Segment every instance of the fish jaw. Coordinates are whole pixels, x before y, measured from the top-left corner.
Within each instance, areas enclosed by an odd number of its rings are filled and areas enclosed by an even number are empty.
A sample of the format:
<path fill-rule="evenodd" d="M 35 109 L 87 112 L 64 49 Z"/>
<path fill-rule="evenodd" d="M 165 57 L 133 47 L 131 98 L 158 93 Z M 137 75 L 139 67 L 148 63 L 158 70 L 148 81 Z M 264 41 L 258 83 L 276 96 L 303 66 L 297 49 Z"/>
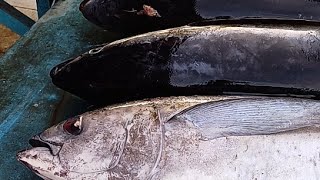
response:
<path fill-rule="evenodd" d="M 77 70 L 82 69 L 85 73 L 85 69 L 80 67 L 84 67 L 82 63 L 83 62 L 82 58 L 87 59 L 82 56 L 80 56 L 73 59 L 69 59 L 62 63 L 54 67 L 50 72 L 50 76 L 53 84 L 58 87 L 79 96 L 79 95 L 76 90 L 79 89 L 84 89 L 89 90 L 82 84 L 86 84 L 76 79 L 82 79 L 82 81 L 85 77 Z"/>
<path fill-rule="evenodd" d="M 93 1 L 91 0 L 85 0 L 80 4 L 79 9 L 82 13 L 85 18 L 93 23 L 97 25 L 100 25 L 101 23 L 97 17 L 94 16 L 96 16 L 94 10 L 95 9 L 93 3 Z"/>
<path fill-rule="evenodd" d="M 41 178 L 50 180 L 52 179 L 59 180 L 63 180 L 67 179 L 67 172 L 63 170 L 63 169 L 59 161 L 57 156 L 52 156 L 49 149 L 45 147 L 36 147 L 34 148 L 25 150 L 17 153 L 17 160 L 27 167 Z"/>
<path fill-rule="evenodd" d="M 122 7 L 119 2 L 120 1 L 109 1 L 107 2 L 103 0 L 85 0 L 80 4 L 79 9 L 80 11 L 85 18 L 92 23 L 98 26 L 102 26 L 106 28 L 108 30 L 113 30 L 114 26 L 115 26 L 120 23 L 120 15 L 117 14 L 121 12 Z"/>

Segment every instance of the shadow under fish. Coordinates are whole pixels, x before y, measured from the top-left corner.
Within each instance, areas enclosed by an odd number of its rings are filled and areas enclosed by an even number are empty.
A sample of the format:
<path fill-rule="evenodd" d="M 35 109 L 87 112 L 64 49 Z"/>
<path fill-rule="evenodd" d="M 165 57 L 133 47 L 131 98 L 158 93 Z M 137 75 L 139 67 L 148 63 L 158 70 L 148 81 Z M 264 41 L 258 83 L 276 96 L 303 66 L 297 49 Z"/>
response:
<path fill-rule="evenodd" d="M 135 34 L 168 28 L 176 27 L 189 24 L 189 23 L 212 19 L 245 18 L 245 17 L 268 18 L 296 19 L 313 20 L 320 21 L 320 2 L 313 0 L 264 0 L 260 1 L 254 0 L 172 0 L 138 0 L 84 0 L 81 4 L 79 8 L 85 18 L 91 22 L 106 29 L 111 31 L 122 32 L 129 34 Z"/>
<path fill-rule="evenodd" d="M 187 26 L 148 33 L 116 41 L 99 47 L 54 67 L 51 72 L 52 81 L 57 86 L 95 104 L 103 104 L 163 96 L 188 95 L 212 95 L 234 93 L 243 93 L 279 95 L 301 95 L 320 98 L 320 44 L 319 23 L 302 21 L 274 20 L 266 19 L 262 20 L 248 19 L 246 20 L 222 20 L 206 26 Z"/>

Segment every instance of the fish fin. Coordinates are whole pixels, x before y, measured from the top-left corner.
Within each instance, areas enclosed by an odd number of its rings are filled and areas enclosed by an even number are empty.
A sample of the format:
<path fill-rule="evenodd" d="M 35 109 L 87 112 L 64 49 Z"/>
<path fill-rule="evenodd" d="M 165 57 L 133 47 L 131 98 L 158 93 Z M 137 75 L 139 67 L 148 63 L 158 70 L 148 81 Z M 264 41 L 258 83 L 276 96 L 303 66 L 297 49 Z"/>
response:
<path fill-rule="evenodd" d="M 302 128 L 319 125 L 320 121 L 320 103 L 316 101 L 312 100 L 288 98 L 252 98 L 248 99 L 242 99 L 226 100 L 206 103 L 194 106 L 176 115 L 177 119 L 191 122 L 201 133 L 204 139 L 211 140 L 219 137 L 236 136 L 267 135 L 290 131 Z"/>

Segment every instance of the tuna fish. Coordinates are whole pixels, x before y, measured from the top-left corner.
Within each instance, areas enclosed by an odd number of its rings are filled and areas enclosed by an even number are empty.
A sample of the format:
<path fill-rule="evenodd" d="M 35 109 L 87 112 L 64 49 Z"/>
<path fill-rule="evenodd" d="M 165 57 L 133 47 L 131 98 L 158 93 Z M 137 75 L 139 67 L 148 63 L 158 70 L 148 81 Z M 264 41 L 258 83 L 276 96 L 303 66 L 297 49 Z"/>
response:
<path fill-rule="evenodd" d="M 33 137 L 29 143 L 34 147 L 17 153 L 18 160 L 44 179 L 162 179 L 249 179 L 255 178 L 268 179 L 316 179 L 319 175 L 319 151 L 320 102 L 308 99 L 290 98 L 218 96 L 204 97 L 182 97 L 160 98 L 110 106 L 71 118 Z"/>
<path fill-rule="evenodd" d="M 254 0 L 138 0 L 85 0 L 80 4 L 80 9 L 86 19 L 97 25 L 109 30 L 113 31 L 131 33 L 139 33 L 181 26 L 193 22 L 212 19 L 245 18 L 245 17 L 268 18 L 296 19 L 315 20 L 320 21 L 320 0 L 264 0 L 260 1 Z"/>
<path fill-rule="evenodd" d="M 116 41 L 91 50 L 75 58 L 60 64 L 53 68 L 51 72 L 52 81 L 57 86 L 95 104 L 103 104 L 164 96 L 215 95 L 235 93 L 259 93 L 275 95 L 304 95 L 318 98 L 320 87 L 320 44 L 319 23 L 302 21 L 264 20 L 247 19 L 241 21 L 223 20 L 217 25 L 208 25 L 213 22 L 203 22 L 204 26 L 200 24 L 175 28 L 152 32 Z"/>

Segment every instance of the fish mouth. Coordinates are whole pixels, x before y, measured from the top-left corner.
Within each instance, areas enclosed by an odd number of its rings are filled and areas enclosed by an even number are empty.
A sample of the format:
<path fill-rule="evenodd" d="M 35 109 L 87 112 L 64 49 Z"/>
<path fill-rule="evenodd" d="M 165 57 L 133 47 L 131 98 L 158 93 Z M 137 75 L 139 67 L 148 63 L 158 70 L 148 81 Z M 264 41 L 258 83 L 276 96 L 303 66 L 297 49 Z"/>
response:
<path fill-rule="evenodd" d="M 37 139 L 31 139 L 30 138 L 29 143 L 32 147 L 43 147 L 48 148 L 51 153 L 52 153 L 52 150 L 50 146 L 45 142 L 41 141 Z"/>
<path fill-rule="evenodd" d="M 60 71 L 61 71 L 65 68 L 66 68 L 67 65 L 75 59 L 73 58 L 71 59 L 69 59 L 59 64 L 52 68 L 52 70 L 50 72 L 50 77 L 53 78 L 57 77 Z"/>
<path fill-rule="evenodd" d="M 40 136 L 38 135 L 37 135 L 33 137 L 29 140 L 29 144 L 34 148 L 47 148 L 52 156 L 57 156 L 59 153 L 63 144 L 51 142 L 49 142 L 42 140 Z"/>
<path fill-rule="evenodd" d="M 70 64 L 75 64 L 76 62 L 80 62 L 84 57 L 88 56 L 88 53 L 85 53 L 75 58 L 71 58 L 66 60 L 63 62 L 59 64 L 58 64 L 52 68 L 49 74 L 52 79 L 59 78 L 61 74 L 65 73 L 69 73 L 71 70 Z M 96 49 L 102 48 L 103 46 L 98 45 L 97 48 L 91 50 L 94 51 Z"/>
<path fill-rule="evenodd" d="M 16 155 L 16 159 L 34 173 L 40 177 L 44 179 L 62 179 L 57 176 L 56 177 L 56 173 L 60 171 L 62 168 L 60 164 L 60 158 L 59 153 L 61 149 L 62 145 L 62 144 L 57 143 L 53 142 L 48 142 L 42 139 L 41 139 L 40 135 L 36 135 L 29 140 L 29 144 L 33 147 L 18 152 Z"/>
<path fill-rule="evenodd" d="M 74 83 L 74 81 L 69 81 L 71 80 L 67 77 L 71 76 L 70 70 L 70 66 L 67 64 L 69 64 L 75 60 L 76 59 L 69 59 L 59 64 L 52 68 L 49 74 L 51 78 L 53 84 L 57 86 L 58 87 L 63 88 L 67 85 L 69 85 L 72 83 Z"/>

